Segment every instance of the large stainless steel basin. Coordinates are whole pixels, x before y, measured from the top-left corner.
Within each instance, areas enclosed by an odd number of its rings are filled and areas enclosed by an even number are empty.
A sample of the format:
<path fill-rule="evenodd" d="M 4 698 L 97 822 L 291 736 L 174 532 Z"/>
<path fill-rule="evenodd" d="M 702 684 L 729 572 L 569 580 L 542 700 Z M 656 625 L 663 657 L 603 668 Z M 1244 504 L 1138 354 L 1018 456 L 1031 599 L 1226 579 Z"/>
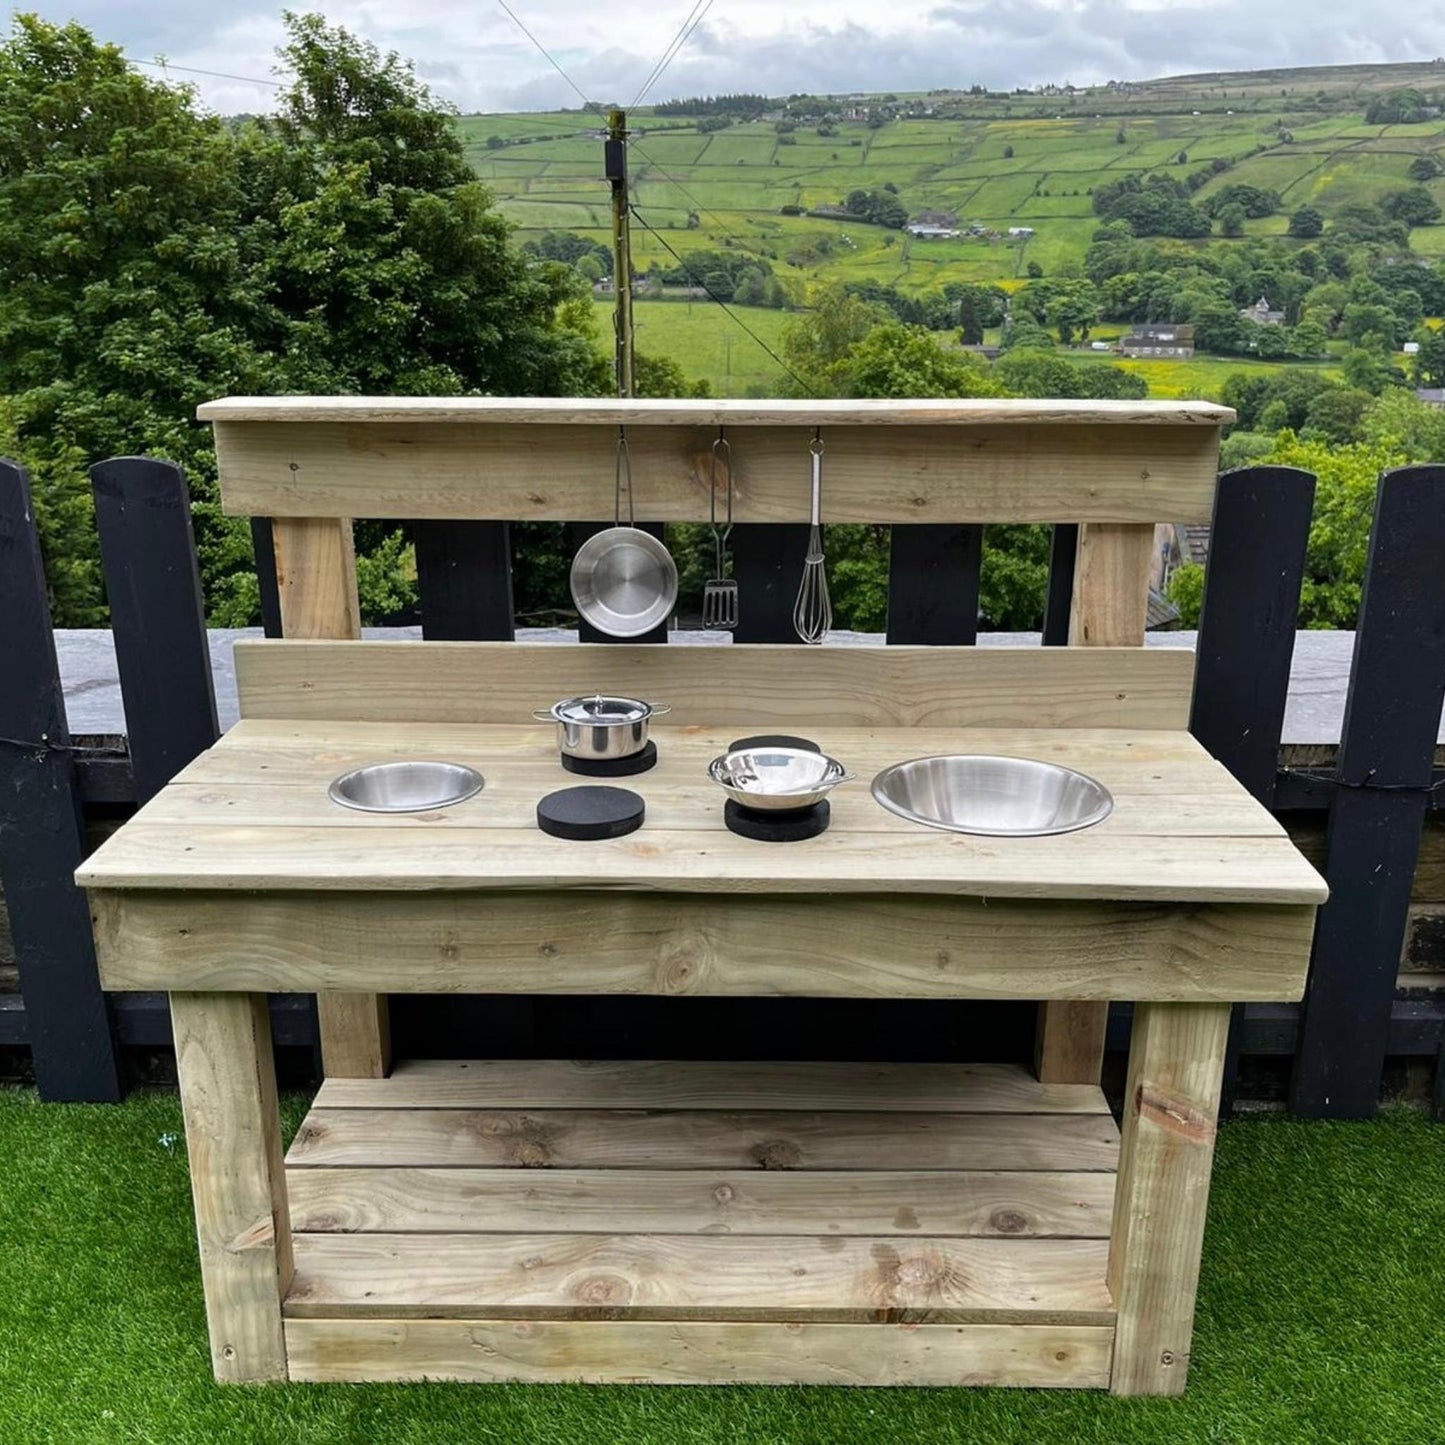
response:
<path fill-rule="evenodd" d="M 329 796 L 335 803 L 358 810 L 381 813 L 403 813 L 429 811 L 459 803 L 476 795 L 485 786 L 483 777 L 468 766 L 438 761 L 400 761 L 369 765 L 342 775 L 330 784 Z"/>
<path fill-rule="evenodd" d="M 883 807 L 911 821 L 949 831 L 992 836 L 1032 837 L 1063 833 L 1093 826 L 1107 817 L 1114 807 L 1111 795 L 1098 781 L 1074 770 L 1031 759 L 983 755 L 946 755 L 914 759 L 894 765 L 877 774 L 872 784 L 872 795 Z"/>

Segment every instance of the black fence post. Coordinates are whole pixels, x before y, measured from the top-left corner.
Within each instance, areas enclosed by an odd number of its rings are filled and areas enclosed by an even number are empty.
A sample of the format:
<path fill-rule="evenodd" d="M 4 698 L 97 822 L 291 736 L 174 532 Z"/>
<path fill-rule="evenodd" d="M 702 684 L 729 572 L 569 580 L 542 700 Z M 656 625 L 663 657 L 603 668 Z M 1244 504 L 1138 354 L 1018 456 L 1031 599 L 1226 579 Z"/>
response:
<path fill-rule="evenodd" d="M 739 620 L 732 639 L 739 643 L 798 643 L 793 617 L 810 530 L 806 524 L 778 523 L 739 524 L 732 534 L 733 574 L 738 584 Z"/>
<path fill-rule="evenodd" d="M 983 536 L 982 525 L 911 525 L 893 525 L 890 538 L 887 644 L 968 645 L 976 643 Z"/>
<path fill-rule="evenodd" d="M 261 618 L 264 634 L 268 638 L 281 638 L 283 634 L 280 600 L 279 582 L 277 577 L 273 527 L 270 517 L 252 517 L 250 524 L 259 593 Z"/>
<path fill-rule="evenodd" d="M 1445 697 L 1445 465 L 1420 465 L 1385 472 L 1378 489 L 1326 845 L 1325 875 L 1332 894 L 1319 913 L 1290 1101 L 1296 1113 L 1312 1117 L 1369 1118 L 1375 1113 L 1442 708 Z"/>
<path fill-rule="evenodd" d="M 128 456 L 99 463 L 90 470 L 138 803 L 144 803 L 217 739 L 219 733 L 204 612 L 185 474 L 174 462 Z"/>
<path fill-rule="evenodd" d="M 504 522 L 458 520 L 413 522 L 412 532 L 415 549 L 423 636 L 428 640 L 513 641 L 515 635 L 509 526 Z"/>
<path fill-rule="evenodd" d="M 72 875 L 84 856 L 84 831 L 28 475 L 18 465 L 0 460 L 0 679 L 0 874 L 14 939 L 34 1070 L 41 1097 L 53 1101 L 115 1102 L 122 1094 L 110 1011 L 98 980 L 88 904 Z"/>
<path fill-rule="evenodd" d="M 1272 809 L 1316 480 L 1312 474 L 1295 468 L 1261 467 L 1230 470 L 1219 477 L 1211 526 L 1210 551 L 1199 629 L 1190 733 L 1264 806 Z M 1245 1008 L 1232 1010 L 1221 1109 L 1231 1111 L 1238 1077 Z"/>
<path fill-rule="evenodd" d="M 1041 642 L 1045 646 L 1064 646 L 1068 645 L 1074 580 L 1078 543 L 1078 525 L 1074 523 L 1054 524 L 1052 531 L 1047 595 Z"/>

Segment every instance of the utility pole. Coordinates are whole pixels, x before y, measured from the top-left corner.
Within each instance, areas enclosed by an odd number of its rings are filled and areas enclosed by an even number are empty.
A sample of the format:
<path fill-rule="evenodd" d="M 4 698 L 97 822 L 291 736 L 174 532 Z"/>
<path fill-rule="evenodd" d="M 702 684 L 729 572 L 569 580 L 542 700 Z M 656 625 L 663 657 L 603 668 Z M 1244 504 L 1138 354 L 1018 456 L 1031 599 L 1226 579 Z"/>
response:
<path fill-rule="evenodd" d="M 633 354 L 633 298 L 630 253 L 630 224 L 625 112 L 617 107 L 609 110 L 607 138 L 605 144 L 605 170 L 612 192 L 612 230 L 613 234 L 616 358 L 615 365 L 619 398 L 630 398 L 633 394 L 634 377 Z"/>

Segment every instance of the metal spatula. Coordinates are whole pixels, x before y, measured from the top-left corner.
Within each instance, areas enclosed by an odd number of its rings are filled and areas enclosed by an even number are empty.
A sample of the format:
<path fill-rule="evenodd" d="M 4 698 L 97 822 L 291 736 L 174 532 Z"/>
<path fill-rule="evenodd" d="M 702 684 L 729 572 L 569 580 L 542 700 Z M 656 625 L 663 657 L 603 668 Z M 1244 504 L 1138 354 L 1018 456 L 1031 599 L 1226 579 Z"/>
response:
<path fill-rule="evenodd" d="M 715 576 L 706 580 L 703 593 L 702 624 L 705 630 L 735 630 L 738 624 L 738 586 L 736 580 L 728 576 L 729 563 L 727 546 L 733 524 L 733 484 L 729 444 L 721 428 L 718 437 L 713 443 L 710 473 L 710 521 L 715 550 Z M 727 473 L 726 524 L 719 528 L 716 503 L 719 462 Z"/>

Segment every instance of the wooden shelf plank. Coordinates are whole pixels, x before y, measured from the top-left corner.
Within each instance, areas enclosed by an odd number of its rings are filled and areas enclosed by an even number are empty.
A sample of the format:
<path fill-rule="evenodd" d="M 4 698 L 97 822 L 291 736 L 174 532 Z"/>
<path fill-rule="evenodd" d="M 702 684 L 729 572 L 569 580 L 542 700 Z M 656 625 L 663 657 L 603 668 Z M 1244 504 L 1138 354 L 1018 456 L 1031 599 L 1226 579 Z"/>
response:
<path fill-rule="evenodd" d="M 475 1382 L 713 1384 L 819 1384 L 853 1386 L 996 1386 L 1106 1388 L 1114 1331 L 1106 1325 L 892 1325 L 796 1323 L 290 1319 L 284 1325 L 292 1381 L 347 1382 L 447 1379 Z"/>
<path fill-rule="evenodd" d="M 799 1112 L 666 1112 L 563 1110 L 512 1111 L 351 1109 L 313 1110 L 294 1139 L 287 1161 L 293 1167 L 355 1166 L 717 1170 L 722 1169 L 809 1170 L 860 1169 L 1111 1171 L 1117 1167 L 1118 1130 L 1108 1114 L 990 1114 Z"/>
<path fill-rule="evenodd" d="M 315 1100 L 316 1108 L 544 1109 L 559 1108 L 759 1111 L 766 1110 L 939 1111 L 953 1113 L 1108 1113 L 1107 1105 L 1098 1087 L 1041 1084 L 1022 1068 L 1010 1065 L 793 1062 L 467 1060 L 407 1060 L 387 1080 L 325 1080 Z"/>
<path fill-rule="evenodd" d="M 804 1319 L 957 1323 L 993 1320 L 1038 1323 L 1113 1323 L 1113 1306 L 1105 1281 L 1109 1243 L 1095 1239 L 991 1239 L 541 1234 L 300 1234 L 294 1237 L 295 1274 L 282 1308 L 287 1317 L 603 1317 Z"/>
<path fill-rule="evenodd" d="M 583 1233 L 950 1237 L 958 1236 L 1108 1238 L 1113 1205 L 1114 1177 L 1104 1172 L 747 1171 L 719 1178 L 716 1173 L 658 1169 L 604 1170 L 328 1168 L 291 1170 L 288 1185 L 293 1231 L 341 1233 L 507 1233 L 554 1230 Z"/>

